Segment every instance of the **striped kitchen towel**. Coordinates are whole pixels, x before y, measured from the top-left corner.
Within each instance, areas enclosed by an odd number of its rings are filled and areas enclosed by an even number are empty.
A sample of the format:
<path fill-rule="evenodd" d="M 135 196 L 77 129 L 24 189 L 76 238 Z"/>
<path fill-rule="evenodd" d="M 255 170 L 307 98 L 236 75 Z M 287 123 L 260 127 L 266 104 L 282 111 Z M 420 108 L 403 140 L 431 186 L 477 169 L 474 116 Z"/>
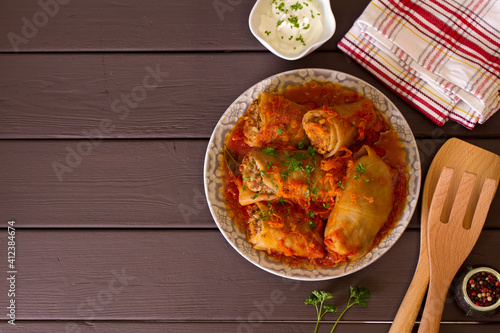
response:
<path fill-rule="evenodd" d="M 338 44 L 339 48 L 348 54 L 411 105 L 422 112 L 438 125 L 443 125 L 449 118 L 471 129 L 478 123 L 483 123 L 500 108 L 500 0 L 373 0 L 349 31 Z"/>

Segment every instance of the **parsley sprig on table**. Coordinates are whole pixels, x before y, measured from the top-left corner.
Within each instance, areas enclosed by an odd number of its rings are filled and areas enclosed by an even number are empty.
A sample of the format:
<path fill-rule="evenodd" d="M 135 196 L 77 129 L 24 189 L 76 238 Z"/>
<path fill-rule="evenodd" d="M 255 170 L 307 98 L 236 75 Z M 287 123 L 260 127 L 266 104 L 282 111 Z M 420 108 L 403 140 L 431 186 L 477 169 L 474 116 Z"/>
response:
<path fill-rule="evenodd" d="M 363 287 L 357 287 L 357 288 L 350 286 L 350 297 L 347 304 L 346 308 L 345 308 L 337 319 L 331 331 L 331 333 L 333 333 L 339 321 L 348 309 L 357 304 L 363 307 L 368 307 L 368 302 L 364 299 L 368 299 L 371 297 L 370 293 L 368 289 Z"/>
<path fill-rule="evenodd" d="M 326 313 L 331 312 L 333 313 L 337 311 L 337 307 L 331 304 L 325 304 L 325 301 L 332 299 L 334 297 L 331 293 L 324 291 L 313 291 L 311 296 L 306 299 L 305 304 L 310 304 L 316 306 L 317 320 L 315 328 L 314 333 L 316 333 L 319 325 L 320 320 L 323 318 Z M 356 304 L 357 304 L 363 307 L 367 307 L 369 303 L 365 300 L 371 297 L 369 290 L 366 288 L 358 286 L 359 287 L 354 287 L 350 286 L 350 296 L 346 307 L 339 316 L 336 321 L 330 333 L 333 333 L 337 325 L 342 317 L 346 312 L 349 309 Z"/>
<path fill-rule="evenodd" d="M 319 325 L 320 321 L 326 313 L 331 312 L 333 313 L 337 311 L 337 307 L 330 304 L 324 304 L 324 302 L 333 298 L 333 296 L 331 293 L 323 291 L 317 291 L 313 291 L 311 296 L 308 297 L 304 303 L 308 306 L 308 304 L 316 306 L 317 320 L 316 325 L 314 333 L 316 333 Z"/>

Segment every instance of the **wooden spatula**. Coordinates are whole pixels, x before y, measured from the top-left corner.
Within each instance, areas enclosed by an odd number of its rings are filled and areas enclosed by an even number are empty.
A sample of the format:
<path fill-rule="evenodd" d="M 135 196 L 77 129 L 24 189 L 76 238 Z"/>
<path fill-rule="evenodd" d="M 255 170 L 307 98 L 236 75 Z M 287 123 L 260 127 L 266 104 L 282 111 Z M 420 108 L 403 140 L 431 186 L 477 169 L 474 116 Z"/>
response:
<path fill-rule="evenodd" d="M 428 216 L 428 248 L 430 267 L 430 279 L 428 295 L 421 322 L 418 332 L 438 332 L 444 304 L 449 287 L 456 273 L 472 250 L 480 234 L 500 179 L 500 157 L 492 153 L 457 139 L 450 139 L 443 146 L 434 160 L 441 156 L 445 160 L 431 203 Z"/>
<path fill-rule="evenodd" d="M 477 156 L 476 155 L 463 159 L 471 147 L 475 153 L 477 148 L 469 144 L 457 139 L 449 139 L 443 146 L 435 156 L 426 176 L 422 197 L 421 210 L 421 231 L 420 254 L 418 264 L 411 283 L 390 329 L 389 333 L 410 333 L 413 328 L 429 283 L 429 261 L 427 239 L 427 233 L 428 215 L 431 202 L 436 186 L 444 166 L 449 165 L 455 165 L 458 159 L 460 163 L 464 162 L 463 169 L 475 170 L 470 165 Z M 500 173 L 500 167 L 497 160 L 497 169 L 491 170 L 491 174 Z M 497 157 L 495 154 L 487 153 Z"/>

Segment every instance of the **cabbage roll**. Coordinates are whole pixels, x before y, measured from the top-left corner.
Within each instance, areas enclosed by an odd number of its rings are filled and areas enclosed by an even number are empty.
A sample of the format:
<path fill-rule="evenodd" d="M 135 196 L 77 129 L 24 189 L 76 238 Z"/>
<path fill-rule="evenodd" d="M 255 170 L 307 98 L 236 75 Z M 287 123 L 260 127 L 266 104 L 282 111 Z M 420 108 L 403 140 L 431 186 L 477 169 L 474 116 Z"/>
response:
<path fill-rule="evenodd" d="M 269 201 L 282 198 L 292 200 L 298 203 L 304 203 L 313 201 L 326 202 L 333 202 L 332 192 L 332 185 L 328 177 L 324 177 L 326 172 L 320 169 L 321 155 L 315 153 L 312 147 L 308 150 L 296 150 L 292 151 L 282 150 L 267 147 L 262 150 L 252 150 L 244 157 L 240 166 L 242 181 L 239 187 L 239 202 L 242 206 L 262 201 Z"/>
<path fill-rule="evenodd" d="M 303 118 L 303 127 L 311 143 L 318 151 L 326 157 L 330 157 L 334 155 L 343 147 L 348 147 L 356 141 L 364 138 L 364 131 L 377 125 L 378 132 L 383 128 L 383 124 L 377 115 L 373 103 L 367 97 L 361 100 L 353 103 L 339 105 L 316 110 L 312 110 L 306 113 Z"/>
<path fill-rule="evenodd" d="M 316 222 L 304 212 L 296 209 L 284 208 L 291 207 L 276 203 L 273 205 L 260 203 L 255 205 L 248 223 L 247 234 L 247 239 L 255 249 L 265 251 L 269 253 L 282 254 L 286 256 L 293 256 L 309 258 L 321 258 L 325 255 L 322 237 L 319 233 L 320 228 L 315 228 Z"/>
<path fill-rule="evenodd" d="M 325 230 L 325 243 L 329 251 L 342 255 L 351 260 L 358 260 L 371 250 L 373 243 L 378 232 L 386 222 L 393 207 L 394 200 L 393 196 L 394 190 L 393 171 L 369 146 L 363 146 L 355 157 L 355 163 L 346 175 L 343 193 L 339 196 L 338 200 L 329 216 Z"/>
<path fill-rule="evenodd" d="M 245 115 L 243 129 L 245 138 L 244 140 L 249 146 L 258 148 L 266 146 L 269 142 L 278 143 L 287 146 L 296 148 L 300 142 L 308 142 L 302 124 L 302 118 L 308 109 L 281 96 L 273 95 L 265 92 L 261 92 L 259 98 L 250 105 Z"/>

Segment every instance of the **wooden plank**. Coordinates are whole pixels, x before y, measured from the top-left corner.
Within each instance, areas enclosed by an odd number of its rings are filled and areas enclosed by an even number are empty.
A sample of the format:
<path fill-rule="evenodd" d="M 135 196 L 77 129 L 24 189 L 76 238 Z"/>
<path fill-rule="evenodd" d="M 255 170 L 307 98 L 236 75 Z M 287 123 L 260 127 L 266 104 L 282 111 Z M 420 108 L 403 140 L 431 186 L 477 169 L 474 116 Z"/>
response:
<path fill-rule="evenodd" d="M 67 51 L 214 51 L 239 50 L 266 50 L 253 36 L 248 27 L 248 17 L 254 3 L 250 1 L 230 0 L 165 2 L 160 0 L 132 1 L 90 0 L 83 3 L 66 0 L 45 0 L 41 2 L 52 5 L 42 6 L 36 0 L 4 0 L 0 6 L 0 36 L 0 52 Z M 344 6 L 341 0 L 333 0 L 332 4 L 337 20 L 338 29 L 333 38 L 323 46 L 321 50 L 335 50 L 338 42 L 368 4 L 369 0 L 356 1 L 349 6 Z M 56 3 L 67 3 L 57 7 Z"/>
<path fill-rule="evenodd" d="M 349 73 L 364 80 L 378 88 L 394 102 L 408 121 L 416 137 L 423 138 L 438 138 L 454 136 L 465 137 L 499 138 L 500 116 L 494 116 L 484 124 L 471 131 L 455 123 L 450 123 L 440 128 L 392 93 L 366 71 L 343 54 L 336 52 L 318 52 L 298 61 L 286 62 L 268 53 L 237 53 L 113 54 L 0 54 L 0 138 L 24 138 L 28 139 L 47 138 L 79 138 L 100 136 L 108 138 L 208 138 L 223 113 L 236 98 L 254 84 L 269 76 L 285 71 L 300 68 L 327 68 Z"/>
<path fill-rule="evenodd" d="M 328 281 L 309 282 L 286 280 L 259 269 L 239 255 L 216 230 L 16 230 L 16 305 L 16 320 L 54 320 L 77 321 L 110 320 L 222 321 L 311 321 L 315 320 L 314 308 L 303 303 L 313 290 L 327 290 L 333 293 L 335 304 L 344 307 L 347 301 L 350 285 L 360 285 L 369 289 L 372 295 L 367 308 L 354 307 L 343 316 L 345 321 L 392 321 L 411 279 L 418 257 L 419 231 L 408 230 L 388 253 L 363 270 L 342 278 Z M 491 254 L 500 252 L 500 230 L 486 230 L 480 237 L 475 249 L 466 261 L 466 265 L 479 264 L 500 267 L 500 258 Z M 473 318 L 467 317 L 450 296 L 446 302 L 442 321 L 474 322 Z M 7 280 L 3 278 L 0 287 L 6 295 Z M 335 320 L 336 316 L 332 315 L 329 320 Z M 484 320 L 495 322 L 495 318 Z"/>
<path fill-rule="evenodd" d="M 105 140 L 92 142 L 88 140 L 0 140 L 0 189 L 0 220 L 15 219 L 19 228 L 50 228 L 54 227 L 75 228 L 216 228 L 208 208 L 205 199 L 202 173 L 207 140 Z M 425 175 L 435 154 L 445 140 L 418 140 L 422 166 L 422 174 Z M 500 195 L 496 195 L 486 222 L 486 228 L 500 228 L 500 220 L 496 218 L 500 213 Z M 467 140 L 472 143 L 500 155 L 499 140 Z M 420 228 L 420 206 L 418 205 L 409 228 Z"/>
<path fill-rule="evenodd" d="M 19 227 L 53 227 L 65 225 L 69 227 L 142 227 L 146 226 L 167 227 L 215 227 L 206 203 L 203 186 L 202 168 L 207 141 L 171 140 L 96 141 L 82 140 L 66 140 L 0 141 L 0 154 L 4 162 L 0 165 L 2 185 L 0 216 L 6 219 L 15 219 Z"/>
<path fill-rule="evenodd" d="M 221 323 L 213 322 L 192 323 L 158 322 L 149 322 L 145 321 L 131 322 L 104 322 L 100 321 L 84 322 L 79 322 L 52 321 L 47 322 L 31 321 L 16 322 L 16 326 L 12 328 L 8 331 L 13 333 L 66 332 L 82 333 L 91 332 L 105 332 L 109 333 L 138 332 L 160 333 L 171 332 L 195 333 L 202 332 L 210 333 L 231 332 L 236 332 L 240 333 L 249 332 L 276 332 L 299 333 L 311 333 L 314 329 L 315 323 L 291 322 L 282 323 L 272 322 L 225 322 Z M 440 333 L 470 333 L 472 329 L 476 333 L 497 333 L 500 329 L 500 324 L 496 323 L 487 323 L 478 325 L 470 324 L 466 325 L 454 324 L 443 324 L 440 329 Z M 385 333 L 389 330 L 390 324 L 384 323 L 369 323 L 363 324 L 342 322 L 337 327 L 335 332 L 358 332 Z M 318 329 L 318 333 L 329 333 L 333 324 L 328 321 L 323 321 Z"/>

